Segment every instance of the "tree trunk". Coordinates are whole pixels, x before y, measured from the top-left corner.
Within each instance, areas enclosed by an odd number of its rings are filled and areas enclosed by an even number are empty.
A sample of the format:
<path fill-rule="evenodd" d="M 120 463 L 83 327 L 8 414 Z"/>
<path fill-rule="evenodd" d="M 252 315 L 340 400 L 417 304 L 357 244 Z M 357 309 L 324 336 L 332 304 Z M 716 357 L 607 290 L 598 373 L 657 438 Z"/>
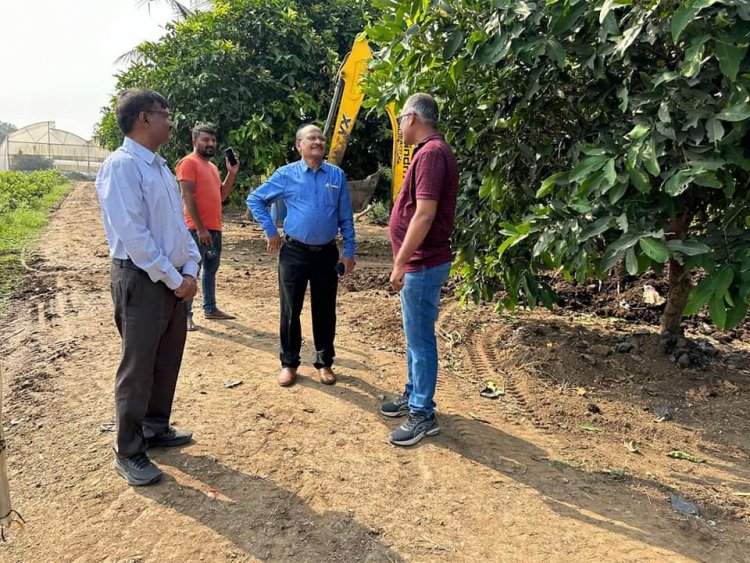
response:
<path fill-rule="evenodd" d="M 665 309 L 662 315 L 660 325 L 660 332 L 676 334 L 680 332 L 682 313 L 687 302 L 688 295 L 692 287 L 690 276 L 691 272 L 686 272 L 684 266 L 678 263 L 673 257 L 669 259 L 669 274 L 668 278 L 669 286 Z M 684 210 L 670 218 L 668 240 L 678 239 L 682 241 L 686 238 L 691 216 Z"/>

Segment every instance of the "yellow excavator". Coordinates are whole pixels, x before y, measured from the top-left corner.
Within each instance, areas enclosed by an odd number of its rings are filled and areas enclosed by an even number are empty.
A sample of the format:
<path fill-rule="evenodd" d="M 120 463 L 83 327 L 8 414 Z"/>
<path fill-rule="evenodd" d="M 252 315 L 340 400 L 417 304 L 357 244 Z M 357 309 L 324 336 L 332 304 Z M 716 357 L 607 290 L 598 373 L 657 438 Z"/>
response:
<path fill-rule="evenodd" d="M 333 98 L 324 129 L 324 135 L 330 139 L 327 161 L 340 166 L 352 131 L 362 104 L 364 97 L 360 84 L 364 76 L 368 71 L 368 63 L 373 56 L 364 32 L 356 37 L 351 51 L 345 58 L 337 74 L 337 80 Z M 392 187 L 390 191 L 394 202 L 403 183 L 406 170 L 411 160 L 414 146 L 404 144 L 402 135 L 397 123 L 394 103 L 389 103 L 386 108 L 393 134 L 392 175 Z M 355 212 L 361 212 L 370 201 L 380 176 L 379 171 L 362 180 L 349 181 L 352 204 Z"/>

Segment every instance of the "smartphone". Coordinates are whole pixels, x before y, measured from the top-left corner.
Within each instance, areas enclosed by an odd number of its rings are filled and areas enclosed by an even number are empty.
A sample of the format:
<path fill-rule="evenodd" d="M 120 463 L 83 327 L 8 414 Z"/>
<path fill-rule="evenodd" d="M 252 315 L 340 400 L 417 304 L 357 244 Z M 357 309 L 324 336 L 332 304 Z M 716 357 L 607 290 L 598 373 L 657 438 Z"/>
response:
<path fill-rule="evenodd" d="M 225 154 L 228 161 L 231 166 L 235 166 L 238 162 L 232 147 L 229 147 L 224 150 Z"/>
<path fill-rule="evenodd" d="M 339 277 L 343 276 L 345 272 L 345 266 L 342 262 L 338 262 L 335 267 Z"/>

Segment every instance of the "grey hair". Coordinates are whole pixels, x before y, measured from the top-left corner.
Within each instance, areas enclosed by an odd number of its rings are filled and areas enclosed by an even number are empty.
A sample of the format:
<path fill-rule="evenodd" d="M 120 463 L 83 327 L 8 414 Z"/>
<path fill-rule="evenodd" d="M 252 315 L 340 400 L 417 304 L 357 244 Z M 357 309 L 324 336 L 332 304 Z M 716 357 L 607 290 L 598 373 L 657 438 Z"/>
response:
<path fill-rule="evenodd" d="M 303 139 L 302 138 L 301 134 L 303 130 L 309 127 L 315 127 L 319 129 L 320 131 L 320 128 L 314 123 L 306 123 L 299 126 L 295 134 L 295 141 L 299 141 Z"/>
<path fill-rule="evenodd" d="M 433 97 L 425 93 L 416 93 L 409 97 L 405 105 L 405 109 L 409 112 L 413 112 L 421 121 L 434 127 L 438 125 L 439 114 L 438 107 Z"/>

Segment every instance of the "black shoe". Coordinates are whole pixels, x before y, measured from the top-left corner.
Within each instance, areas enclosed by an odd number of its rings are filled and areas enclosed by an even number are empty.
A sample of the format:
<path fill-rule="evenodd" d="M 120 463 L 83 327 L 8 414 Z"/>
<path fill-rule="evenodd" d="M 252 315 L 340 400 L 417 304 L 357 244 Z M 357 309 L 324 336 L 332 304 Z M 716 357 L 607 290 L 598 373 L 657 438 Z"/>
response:
<path fill-rule="evenodd" d="M 146 439 L 147 445 L 148 448 L 161 447 L 174 447 L 188 444 L 192 438 L 192 432 L 184 430 L 180 430 L 170 426 L 168 430 L 159 435 Z"/>
<path fill-rule="evenodd" d="M 437 435 L 440 431 L 436 418 L 434 413 L 429 416 L 410 413 L 405 423 L 390 434 L 390 439 L 391 443 L 401 446 L 410 446 L 419 442 L 423 437 Z"/>
<path fill-rule="evenodd" d="M 154 465 L 145 453 L 141 453 L 127 458 L 117 456 L 113 464 L 114 468 L 126 481 L 130 486 L 141 486 L 150 485 L 159 481 L 162 476 L 162 471 Z"/>
<path fill-rule="evenodd" d="M 389 402 L 382 403 L 380 407 L 380 413 L 389 417 L 400 417 L 409 413 L 408 399 L 409 400 L 408 394 L 404 393 L 403 395 Z"/>

